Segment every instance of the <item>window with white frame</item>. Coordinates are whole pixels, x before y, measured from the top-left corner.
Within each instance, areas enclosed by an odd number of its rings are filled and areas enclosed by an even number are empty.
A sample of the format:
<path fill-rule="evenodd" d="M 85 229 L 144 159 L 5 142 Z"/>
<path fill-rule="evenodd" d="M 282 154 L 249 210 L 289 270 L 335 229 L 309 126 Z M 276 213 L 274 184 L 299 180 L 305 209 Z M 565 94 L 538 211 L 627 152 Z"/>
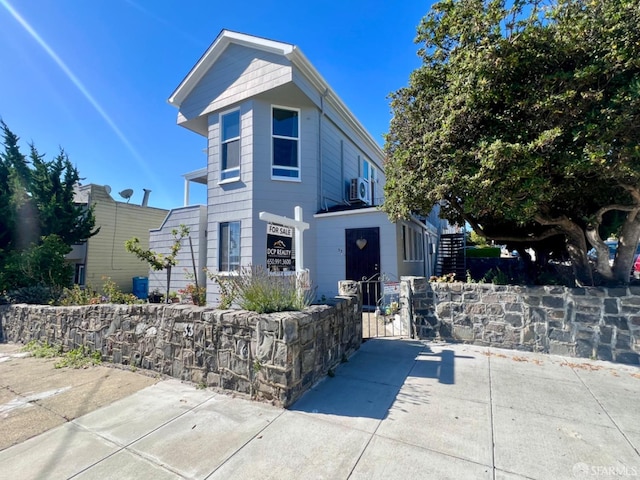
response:
<path fill-rule="evenodd" d="M 404 224 L 402 227 L 403 255 L 403 261 L 424 261 L 424 244 L 421 230 L 413 228 Z"/>
<path fill-rule="evenodd" d="M 225 272 L 240 271 L 240 226 L 241 224 L 238 220 L 233 222 L 228 222 L 220 223 L 219 236 L 219 272 Z"/>
<path fill-rule="evenodd" d="M 374 198 L 375 190 L 376 178 L 377 176 L 375 167 L 368 160 L 362 159 L 361 176 L 368 184 L 368 200 L 371 205 L 375 205 L 375 196 Z"/>
<path fill-rule="evenodd" d="M 272 178 L 294 180 L 300 179 L 299 140 L 299 111 L 274 106 L 272 109 Z"/>
<path fill-rule="evenodd" d="M 226 180 L 239 179 L 240 175 L 240 110 L 235 110 L 221 115 L 221 123 L 220 127 L 221 131 L 221 170 L 220 181 Z"/>

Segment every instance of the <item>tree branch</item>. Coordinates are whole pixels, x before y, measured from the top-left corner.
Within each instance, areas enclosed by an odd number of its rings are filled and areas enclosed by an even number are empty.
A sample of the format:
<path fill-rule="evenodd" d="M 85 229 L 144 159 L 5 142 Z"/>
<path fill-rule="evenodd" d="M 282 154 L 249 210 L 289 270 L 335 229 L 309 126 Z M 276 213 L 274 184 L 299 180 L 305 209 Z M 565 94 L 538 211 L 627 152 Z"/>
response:
<path fill-rule="evenodd" d="M 609 211 L 614 211 L 612 210 L 620 211 L 624 211 L 628 212 L 637 211 L 640 209 L 640 205 L 631 205 L 614 204 L 606 206 L 601 208 L 596 212 L 595 217 L 597 221 L 598 227 L 602 223 L 602 219 L 603 215 Z"/>
<path fill-rule="evenodd" d="M 565 232 L 559 227 L 554 227 L 536 235 L 530 234 L 519 236 L 512 236 L 490 235 L 486 233 L 476 220 L 465 215 L 464 218 L 480 236 L 490 239 L 503 242 L 512 242 L 516 243 L 531 242 L 538 242 L 557 235 L 563 234 Z"/>
<path fill-rule="evenodd" d="M 629 192 L 634 200 L 635 200 L 636 204 L 640 204 L 640 189 L 636 186 L 622 183 L 618 184 L 624 189 Z"/>

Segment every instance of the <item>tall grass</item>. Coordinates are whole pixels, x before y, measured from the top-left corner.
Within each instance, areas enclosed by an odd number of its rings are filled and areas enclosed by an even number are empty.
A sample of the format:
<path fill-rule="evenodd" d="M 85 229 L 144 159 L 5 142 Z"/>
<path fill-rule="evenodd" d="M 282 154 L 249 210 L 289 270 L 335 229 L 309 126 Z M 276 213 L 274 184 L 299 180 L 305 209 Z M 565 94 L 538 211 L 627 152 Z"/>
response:
<path fill-rule="evenodd" d="M 270 272 L 260 265 L 251 267 L 242 267 L 238 275 L 215 275 L 216 280 L 224 292 L 233 292 L 233 298 L 225 298 L 224 305 L 228 308 L 233 302 L 242 309 L 262 313 L 270 313 L 284 311 L 296 311 L 303 310 L 311 304 L 314 297 L 313 291 L 303 284 L 293 272 Z"/>

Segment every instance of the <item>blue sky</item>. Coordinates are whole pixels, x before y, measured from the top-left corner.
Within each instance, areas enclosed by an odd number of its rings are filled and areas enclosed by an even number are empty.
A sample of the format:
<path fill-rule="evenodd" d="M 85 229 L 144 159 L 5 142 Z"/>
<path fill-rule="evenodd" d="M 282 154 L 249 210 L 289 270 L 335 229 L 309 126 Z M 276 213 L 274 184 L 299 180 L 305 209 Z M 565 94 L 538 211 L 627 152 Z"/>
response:
<path fill-rule="evenodd" d="M 20 139 L 25 154 L 31 141 L 49 160 L 63 147 L 87 183 L 109 184 L 114 194 L 129 187 L 135 191 L 131 203 L 141 202 L 144 188 L 152 189 L 149 205 L 164 208 L 181 207 L 183 200 L 182 174 L 206 166 L 206 139 L 176 125 L 177 111 L 166 100 L 223 28 L 297 45 L 381 146 L 391 118 L 388 94 L 407 84 L 410 72 L 420 65 L 414 40 L 416 27 L 431 3 L 407 0 L 269 1 L 242 0 L 238 2 L 155 0 L 0 0 L 0 116 Z M 205 203 L 204 190 L 197 192 L 195 200 Z"/>

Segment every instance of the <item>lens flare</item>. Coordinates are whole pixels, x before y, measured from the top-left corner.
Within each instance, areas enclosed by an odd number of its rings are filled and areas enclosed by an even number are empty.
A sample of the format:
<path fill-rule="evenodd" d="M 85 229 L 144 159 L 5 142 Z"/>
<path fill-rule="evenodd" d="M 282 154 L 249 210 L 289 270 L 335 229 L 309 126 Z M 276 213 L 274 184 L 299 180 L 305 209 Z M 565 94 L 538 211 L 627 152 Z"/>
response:
<path fill-rule="evenodd" d="M 40 46 L 58 66 L 96 111 L 100 115 L 137 161 L 147 176 L 155 182 L 155 176 L 142 157 L 128 139 L 84 85 L 56 53 L 34 29 L 7 0 L 0 0 L 0 3 L 11 15 Z"/>

